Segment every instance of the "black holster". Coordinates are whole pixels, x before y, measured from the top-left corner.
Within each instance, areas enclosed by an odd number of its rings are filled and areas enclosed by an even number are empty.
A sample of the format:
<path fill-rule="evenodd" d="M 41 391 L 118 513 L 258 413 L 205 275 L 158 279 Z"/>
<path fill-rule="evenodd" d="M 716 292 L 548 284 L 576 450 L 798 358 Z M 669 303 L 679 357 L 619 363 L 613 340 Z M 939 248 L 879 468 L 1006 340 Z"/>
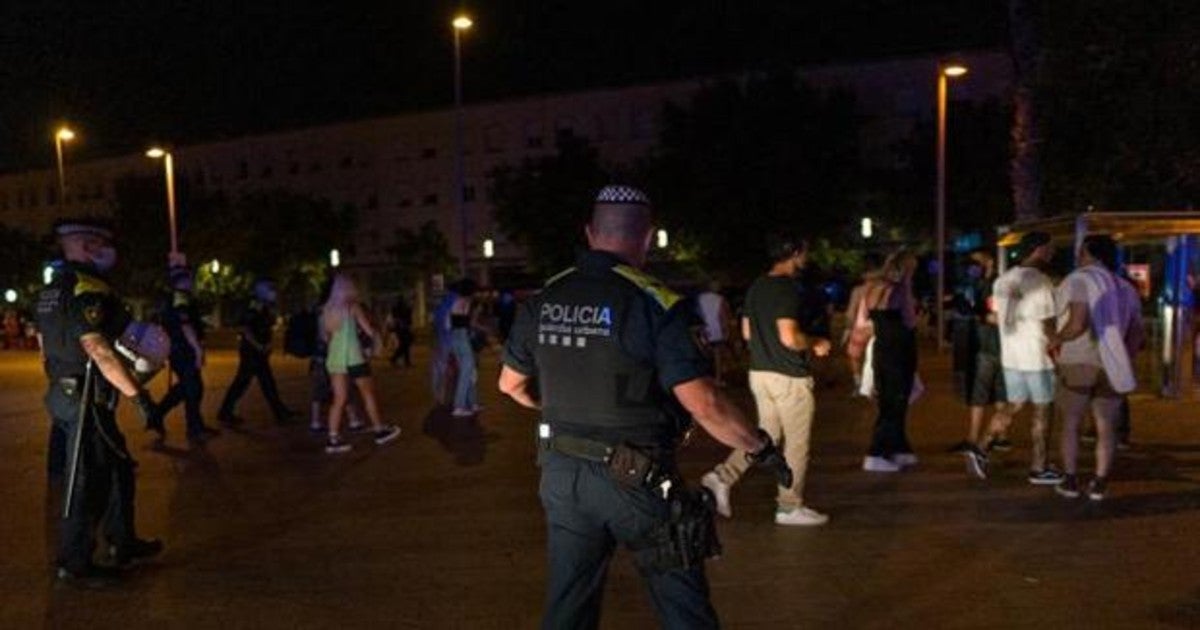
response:
<path fill-rule="evenodd" d="M 654 571 L 686 570 L 702 565 L 705 560 L 720 556 L 722 551 L 715 524 L 715 499 L 711 491 L 706 488 L 689 488 L 681 484 L 672 488 L 667 500 L 669 505 L 669 519 L 655 528 L 641 548 L 644 567 Z"/>

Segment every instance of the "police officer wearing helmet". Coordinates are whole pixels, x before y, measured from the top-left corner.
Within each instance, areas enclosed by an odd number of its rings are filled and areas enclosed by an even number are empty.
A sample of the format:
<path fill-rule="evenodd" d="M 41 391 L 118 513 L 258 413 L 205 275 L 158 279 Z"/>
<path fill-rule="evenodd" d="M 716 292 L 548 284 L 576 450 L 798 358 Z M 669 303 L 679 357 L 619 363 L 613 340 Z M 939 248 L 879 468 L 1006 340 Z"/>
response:
<path fill-rule="evenodd" d="M 234 414 L 236 404 L 246 391 L 252 379 L 257 379 L 261 390 L 271 408 L 278 423 L 284 423 L 295 417 L 296 413 L 285 406 L 280 398 L 269 360 L 272 349 L 273 329 L 277 316 L 276 306 L 277 298 L 274 282 L 266 278 L 260 278 L 254 283 L 252 296 L 242 316 L 239 334 L 239 362 L 237 372 L 226 393 L 218 414 L 219 422 L 231 426 L 243 423 L 242 419 Z"/>
<path fill-rule="evenodd" d="M 768 436 L 757 430 L 713 382 L 711 365 L 689 330 L 691 309 L 681 298 L 641 271 L 653 234 L 649 200 L 640 190 L 625 186 L 607 186 L 598 193 L 586 234 L 590 246 L 573 267 L 550 279 L 540 294 L 522 305 L 505 350 L 498 388 L 520 404 L 541 411 L 539 428 L 540 494 L 548 525 L 549 569 L 543 628 L 593 628 L 598 625 L 603 578 L 617 543 L 633 551 L 663 627 L 694 630 L 719 626 L 710 601 L 702 560 L 719 552 L 712 521 L 712 495 L 706 490 L 691 491 L 682 483 L 673 460 L 689 415 L 718 441 L 740 449 L 790 483 L 790 471 Z"/>
<path fill-rule="evenodd" d="M 157 555 L 162 550 L 162 542 L 137 538 L 134 522 L 134 463 L 115 418 L 118 393 L 131 398 L 144 419 L 149 419 L 151 400 L 129 367 L 119 358 L 116 341 L 131 320 L 105 278 L 117 261 L 111 229 L 101 220 L 82 219 L 59 222 L 53 229 L 66 261 L 39 297 L 36 316 L 43 340 L 44 364 L 50 387 L 44 401 L 54 422 L 69 436 L 67 491 L 57 559 L 57 579 L 80 586 L 103 586 L 118 577 L 117 569 L 137 560 Z M 102 520 L 112 566 L 96 565 L 93 560 L 96 522 Z"/>
<path fill-rule="evenodd" d="M 205 425 L 201 413 L 201 405 L 204 389 L 201 374 L 205 359 L 203 344 L 205 326 L 193 296 L 194 279 L 191 270 L 185 266 L 179 265 L 170 267 L 169 276 L 170 291 L 162 308 L 162 323 L 171 340 L 170 367 L 177 380 L 156 407 L 151 423 L 161 430 L 164 416 L 182 402 L 185 407 L 187 439 L 192 442 L 201 443 L 206 437 L 220 433 L 216 429 Z"/>

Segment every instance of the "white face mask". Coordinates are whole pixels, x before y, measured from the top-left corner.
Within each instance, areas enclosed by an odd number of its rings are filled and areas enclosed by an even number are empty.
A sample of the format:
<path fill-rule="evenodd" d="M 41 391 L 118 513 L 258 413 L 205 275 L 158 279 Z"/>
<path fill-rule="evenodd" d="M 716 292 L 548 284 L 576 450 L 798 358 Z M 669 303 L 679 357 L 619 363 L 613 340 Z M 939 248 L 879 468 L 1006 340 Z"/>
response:
<path fill-rule="evenodd" d="M 93 265 L 100 271 L 105 272 L 109 271 L 116 265 L 117 259 L 116 249 L 111 246 L 104 246 L 99 248 L 94 249 L 90 254 Z"/>

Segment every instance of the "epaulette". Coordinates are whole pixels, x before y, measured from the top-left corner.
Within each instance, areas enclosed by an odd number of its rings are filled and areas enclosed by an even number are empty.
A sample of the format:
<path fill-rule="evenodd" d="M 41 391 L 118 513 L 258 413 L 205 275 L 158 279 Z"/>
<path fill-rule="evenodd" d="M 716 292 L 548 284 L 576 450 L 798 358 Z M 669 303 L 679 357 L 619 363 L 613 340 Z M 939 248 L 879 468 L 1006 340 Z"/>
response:
<path fill-rule="evenodd" d="M 553 284 L 563 279 L 578 270 L 576 267 L 570 267 L 551 277 L 544 283 L 544 287 L 548 287 Z"/>
<path fill-rule="evenodd" d="M 668 288 L 657 279 L 635 268 L 625 265 L 617 265 L 611 268 L 616 273 L 628 280 L 652 298 L 666 310 L 670 309 L 683 298 Z"/>
<path fill-rule="evenodd" d="M 88 293 L 111 293 L 111 288 L 105 281 L 97 277 L 81 272 L 76 272 L 76 282 L 74 288 L 74 295 L 77 296 Z"/>

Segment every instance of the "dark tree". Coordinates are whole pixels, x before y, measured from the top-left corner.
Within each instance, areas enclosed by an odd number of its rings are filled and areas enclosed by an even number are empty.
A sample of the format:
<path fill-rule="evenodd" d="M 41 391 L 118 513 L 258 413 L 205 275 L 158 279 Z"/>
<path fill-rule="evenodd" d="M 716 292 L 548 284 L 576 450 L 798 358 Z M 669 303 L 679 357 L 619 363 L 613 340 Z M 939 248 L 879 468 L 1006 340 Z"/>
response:
<path fill-rule="evenodd" d="M 578 250 L 584 246 L 583 227 L 588 220 L 595 192 L 610 181 L 610 172 L 601 165 L 595 150 L 586 140 L 570 134 L 560 134 L 556 143 L 557 153 L 536 159 L 527 159 L 518 167 L 502 167 L 493 172 L 494 182 L 491 192 L 497 223 L 510 239 L 524 247 L 529 254 L 532 270 L 543 275 L 553 274 L 570 264 Z"/>
<path fill-rule="evenodd" d="M 1036 92 L 1041 67 L 1042 53 L 1038 37 L 1038 14 L 1033 0 L 1009 0 L 1010 48 L 1014 64 L 1015 78 L 1011 134 L 1012 144 L 1012 156 L 1009 170 L 1010 174 L 1012 202 L 1016 220 L 1029 220 L 1041 216 L 1042 173 L 1039 160 L 1039 150 L 1042 140 L 1042 131 Z"/>

